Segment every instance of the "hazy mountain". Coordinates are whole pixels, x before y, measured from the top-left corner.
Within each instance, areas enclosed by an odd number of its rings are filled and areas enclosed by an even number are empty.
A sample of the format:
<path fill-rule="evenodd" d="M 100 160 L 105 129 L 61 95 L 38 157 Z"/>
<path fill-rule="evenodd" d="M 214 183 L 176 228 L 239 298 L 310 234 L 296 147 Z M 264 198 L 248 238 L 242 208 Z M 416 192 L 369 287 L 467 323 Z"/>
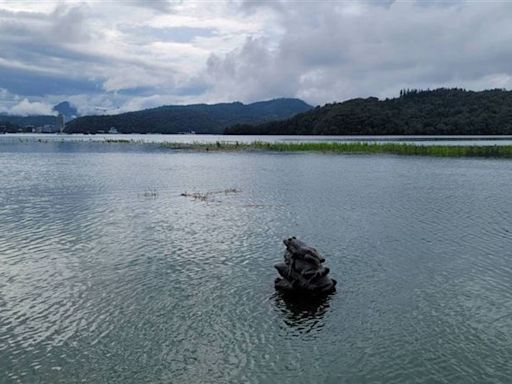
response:
<path fill-rule="evenodd" d="M 441 89 L 432 90 L 403 90 L 398 98 L 382 100 L 372 97 L 365 99 L 354 99 L 339 103 L 328 104 L 297 115 L 287 120 L 256 125 L 241 125 L 230 127 L 224 131 L 228 134 L 336 135 L 439 135 L 450 134 L 455 135 L 478 134 L 512 134 L 512 92 L 499 89 L 476 92 L 459 89 Z"/>
<path fill-rule="evenodd" d="M 258 123 L 288 118 L 298 113 L 310 110 L 312 107 L 299 99 L 284 98 L 247 104 L 238 102 L 217 104 L 173 105 L 114 115 L 82 116 L 72 121 L 66 126 L 66 132 L 75 133 L 106 131 L 113 127 L 122 133 L 174 133 L 195 131 L 197 133 L 222 133 L 225 128 L 234 124 Z"/>
<path fill-rule="evenodd" d="M 67 101 L 65 101 L 58 104 L 53 107 L 53 110 L 60 114 L 64 115 L 64 118 L 66 122 L 67 122 L 77 117 L 78 117 L 78 110 Z"/>

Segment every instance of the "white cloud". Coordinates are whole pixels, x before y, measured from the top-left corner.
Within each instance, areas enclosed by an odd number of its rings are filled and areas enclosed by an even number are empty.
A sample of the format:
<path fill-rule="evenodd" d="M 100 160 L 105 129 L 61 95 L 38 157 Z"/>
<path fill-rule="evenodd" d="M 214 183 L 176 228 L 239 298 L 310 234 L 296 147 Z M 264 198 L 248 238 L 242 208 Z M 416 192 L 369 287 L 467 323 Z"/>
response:
<path fill-rule="evenodd" d="M 52 106 L 46 103 L 40 102 L 32 102 L 25 98 L 15 105 L 9 110 L 9 114 L 16 115 L 26 116 L 31 115 L 56 115 L 56 112 L 52 110 Z"/>

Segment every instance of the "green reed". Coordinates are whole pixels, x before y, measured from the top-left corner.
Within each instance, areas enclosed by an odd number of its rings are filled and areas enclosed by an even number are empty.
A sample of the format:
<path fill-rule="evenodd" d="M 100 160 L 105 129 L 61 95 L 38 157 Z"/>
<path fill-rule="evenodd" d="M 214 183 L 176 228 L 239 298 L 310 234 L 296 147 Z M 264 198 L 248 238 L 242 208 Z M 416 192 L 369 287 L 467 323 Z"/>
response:
<path fill-rule="evenodd" d="M 201 143 L 167 143 L 161 144 L 165 147 L 173 149 L 211 151 L 262 151 L 285 152 L 312 152 L 364 154 L 366 153 L 375 154 L 417 155 L 426 156 L 455 157 L 494 157 L 503 158 L 512 157 L 512 145 L 494 146 L 470 145 L 459 146 L 451 145 L 422 145 L 403 143 L 376 143 L 360 142 L 340 143 L 334 142 L 278 143 L 271 143 L 256 141 L 251 143 L 229 142 Z"/>

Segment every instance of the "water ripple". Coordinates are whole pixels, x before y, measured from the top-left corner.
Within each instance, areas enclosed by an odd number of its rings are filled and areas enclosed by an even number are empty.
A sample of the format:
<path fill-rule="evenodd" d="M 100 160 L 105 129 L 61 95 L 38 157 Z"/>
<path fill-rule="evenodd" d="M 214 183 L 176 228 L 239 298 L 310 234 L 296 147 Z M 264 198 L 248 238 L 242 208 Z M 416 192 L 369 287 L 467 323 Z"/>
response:
<path fill-rule="evenodd" d="M 240 383 L 285 382 L 507 383 L 512 374 L 510 366 L 512 313 L 511 218 L 507 192 L 512 185 L 506 161 L 293 154 L 182 154 L 157 152 L 70 152 L 56 147 L 54 152 L 0 153 L 2 180 L 8 180 L 0 191 L 0 352 L 1 383 L 147 382 Z M 294 302 L 273 292 L 274 265 L 282 256 L 282 239 L 292 234 L 316 244 L 339 283 L 338 293 L 315 303 Z M 228 188 L 241 189 L 240 193 L 219 195 L 214 201 L 195 201 L 179 195 L 186 191 L 216 191 Z"/>

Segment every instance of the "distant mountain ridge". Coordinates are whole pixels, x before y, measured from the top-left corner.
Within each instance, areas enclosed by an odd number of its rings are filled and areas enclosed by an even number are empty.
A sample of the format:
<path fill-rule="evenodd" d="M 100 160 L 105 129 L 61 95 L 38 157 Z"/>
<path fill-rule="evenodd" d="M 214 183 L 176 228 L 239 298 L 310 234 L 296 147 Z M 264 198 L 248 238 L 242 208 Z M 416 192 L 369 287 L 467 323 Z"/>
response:
<path fill-rule="evenodd" d="M 512 135 L 512 91 L 497 89 L 482 91 L 469 91 L 457 88 L 451 89 L 441 88 L 433 90 L 402 90 L 397 98 L 381 100 L 374 97 L 354 99 L 339 103 L 326 104 L 285 120 L 258 124 L 233 126 L 226 129 L 225 134 L 284 135 Z"/>
<path fill-rule="evenodd" d="M 121 133 L 165 133 L 169 134 L 193 131 L 197 133 L 222 133 L 226 127 L 236 124 L 256 124 L 264 122 L 288 118 L 296 114 L 309 110 L 313 108 L 302 100 L 290 98 L 277 99 L 246 104 L 238 102 L 214 104 L 170 105 L 133 112 L 129 112 L 115 115 L 106 115 L 84 116 L 73 120 L 66 127 L 66 133 L 89 133 L 108 132 L 112 127 Z"/>
<path fill-rule="evenodd" d="M 63 115 L 66 122 L 67 122 L 79 116 L 77 109 L 73 106 L 67 101 L 65 101 L 58 104 L 53 107 L 53 111 Z"/>

